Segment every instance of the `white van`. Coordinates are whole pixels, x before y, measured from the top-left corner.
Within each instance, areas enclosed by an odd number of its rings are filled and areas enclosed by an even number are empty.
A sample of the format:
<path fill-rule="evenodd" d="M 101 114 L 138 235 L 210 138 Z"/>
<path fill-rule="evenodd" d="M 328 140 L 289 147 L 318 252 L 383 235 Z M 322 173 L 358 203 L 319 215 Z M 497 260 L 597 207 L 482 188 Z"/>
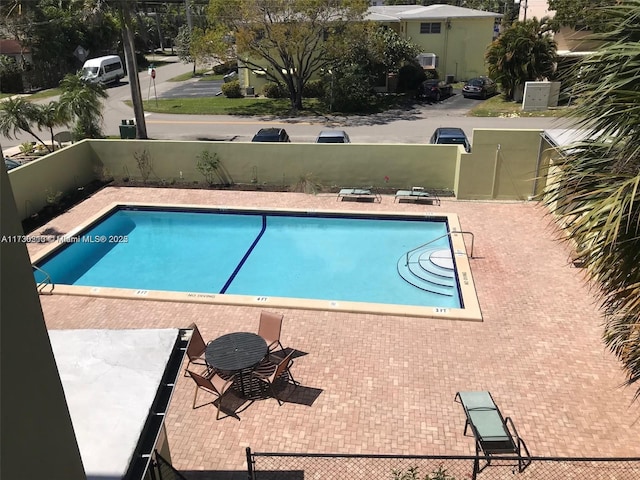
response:
<path fill-rule="evenodd" d="M 119 80 L 125 76 L 122 63 L 120 57 L 115 55 L 110 55 L 87 60 L 83 66 L 81 74 L 82 78 L 91 82 L 108 83 L 120 81 Z"/>

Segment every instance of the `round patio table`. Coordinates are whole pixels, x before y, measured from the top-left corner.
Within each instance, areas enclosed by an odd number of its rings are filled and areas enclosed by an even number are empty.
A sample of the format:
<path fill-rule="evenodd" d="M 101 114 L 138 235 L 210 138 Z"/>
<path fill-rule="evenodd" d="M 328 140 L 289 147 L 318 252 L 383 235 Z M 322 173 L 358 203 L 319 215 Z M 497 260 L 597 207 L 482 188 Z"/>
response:
<path fill-rule="evenodd" d="M 214 369 L 235 374 L 238 374 L 241 393 L 248 397 L 251 393 L 251 386 L 250 375 L 251 369 L 264 359 L 268 352 L 268 347 L 266 342 L 263 338 L 256 334 L 248 332 L 237 332 L 224 335 L 212 341 L 207 345 L 205 354 L 206 362 Z"/>

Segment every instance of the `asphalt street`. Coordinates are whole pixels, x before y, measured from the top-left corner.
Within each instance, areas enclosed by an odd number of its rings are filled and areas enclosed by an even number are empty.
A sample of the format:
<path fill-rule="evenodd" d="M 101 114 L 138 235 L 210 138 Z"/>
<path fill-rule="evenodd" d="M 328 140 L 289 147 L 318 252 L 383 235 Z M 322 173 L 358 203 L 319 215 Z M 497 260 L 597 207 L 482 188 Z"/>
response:
<path fill-rule="evenodd" d="M 186 115 L 149 113 L 145 115 L 149 139 L 158 139 L 225 141 L 249 141 L 258 129 L 265 126 L 280 126 L 286 129 L 293 142 L 313 142 L 321 128 L 340 128 L 346 130 L 354 143 L 427 143 L 435 128 L 445 126 L 461 127 L 472 140 L 473 128 L 521 129 L 526 128 L 568 128 L 567 120 L 557 120 L 549 117 L 505 118 L 467 117 L 467 111 L 480 100 L 466 99 L 457 91 L 453 96 L 436 104 L 426 103 L 411 109 L 387 111 L 379 114 L 358 116 L 294 117 L 287 118 L 273 117 L 254 117 L 223 115 Z M 168 82 L 169 79 L 193 69 L 193 65 L 177 62 L 157 67 L 155 81 L 146 70 L 138 75 L 143 99 L 196 97 L 216 95 L 222 82 L 189 80 L 184 82 Z M 106 135 L 119 135 L 119 126 L 122 119 L 133 119 L 133 109 L 124 103 L 131 98 L 129 83 L 125 81 L 108 88 L 109 97 L 104 101 L 103 130 Z M 34 139 L 29 134 L 21 134 L 15 139 L 2 138 L 0 142 L 4 150 Z M 42 132 L 44 138 L 49 138 L 48 132 Z"/>

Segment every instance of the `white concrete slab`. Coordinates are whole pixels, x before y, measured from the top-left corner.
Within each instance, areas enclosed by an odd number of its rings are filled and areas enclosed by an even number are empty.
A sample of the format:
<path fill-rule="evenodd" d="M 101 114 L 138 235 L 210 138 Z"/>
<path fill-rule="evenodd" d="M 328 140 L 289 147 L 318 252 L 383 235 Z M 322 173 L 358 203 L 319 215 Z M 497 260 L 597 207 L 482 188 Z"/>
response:
<path fill-rule="evenodd" d="M 50 339 L 63 386 L 87 479 L 122 478 L 127 470 L 179 332 L 177 329 L 139 330 L 49 330 Z"/>

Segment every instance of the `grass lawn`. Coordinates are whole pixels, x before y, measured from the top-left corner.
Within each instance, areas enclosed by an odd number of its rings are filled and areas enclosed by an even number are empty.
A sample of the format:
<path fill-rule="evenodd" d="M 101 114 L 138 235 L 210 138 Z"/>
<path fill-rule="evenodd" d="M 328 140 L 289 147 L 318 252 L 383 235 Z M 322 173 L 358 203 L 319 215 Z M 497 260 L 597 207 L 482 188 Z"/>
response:
<path fill-rule="evenodd" d="M 548 110 L 536 111 L 522 111 L 520 102 L 506 101 L 502 95 L 498 94 L 486 100 L 481 102 L 470 110 L 468 115 L 478 117 L 558 117 L 564 115 L 568 111 L 570 107 L 554 107 Z"/>
<path fill-rule="evenodd" d="M 43 90 L 33 94 L 29 95 L 28 100 L 36 100 L 43 99 L 60 95 L 62 93 L 61 89 L 57 88 L 53 88 L 49 89 Z"/>
<path fill-rule="evenodd" d="M 229 98 L 220 96 L 218 97 L 171 99 L 159 99 L 156 104 L 155 100 L 144 101 L 144 107 L 145 111 L 160 113 L 189 114 L 216 115 L 287 115 L 291 113 L 290 103 L 288 99 L 248 98 Z M 304 100 L 305 110 L 297 114 L 316 115 L 321 108 L 319 100 L 313 99 Z"/>
<path fill-rule="evenodd" d="M 233 98 L 228 98 L 221 95 L 216 97 L 169 99 L 148 100 L 143 102 L 145 111 L 160 113 L 218 115 L 260 115 L 287 116 L 292 114 L 290 103 L 288 99 L 273 99 L 261 97 Z M 376 113 L 398 107 L 406 107 L 407 101 L 405 95 L 389 95 L 380 98 L 378 104 L 372 105 L 368 111 L 350 113 L 354 115 L 365 115 L 371 113 Z M 294 113 L 301 116 L 311 116 L 331 114 L 344 114 L 336 111 L 330 112 L 327 105 L 315 98 L 303 99 L 304 109 Z M 131 106 L 131 102 L 124 102 Z"/>

